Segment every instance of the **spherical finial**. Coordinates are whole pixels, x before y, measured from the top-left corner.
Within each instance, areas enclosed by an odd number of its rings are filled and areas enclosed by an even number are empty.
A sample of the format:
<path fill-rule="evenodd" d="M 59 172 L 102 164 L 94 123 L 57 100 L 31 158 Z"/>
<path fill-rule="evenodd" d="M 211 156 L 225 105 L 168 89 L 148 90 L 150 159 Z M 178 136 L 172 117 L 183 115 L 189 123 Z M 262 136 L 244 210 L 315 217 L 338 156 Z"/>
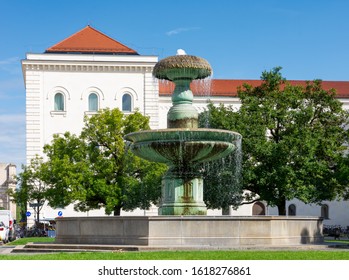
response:
<path fill-rule="evenodd" d="M 186 55 L 186 52 L 182 49 L 178 49 L 176 55 Z"/>

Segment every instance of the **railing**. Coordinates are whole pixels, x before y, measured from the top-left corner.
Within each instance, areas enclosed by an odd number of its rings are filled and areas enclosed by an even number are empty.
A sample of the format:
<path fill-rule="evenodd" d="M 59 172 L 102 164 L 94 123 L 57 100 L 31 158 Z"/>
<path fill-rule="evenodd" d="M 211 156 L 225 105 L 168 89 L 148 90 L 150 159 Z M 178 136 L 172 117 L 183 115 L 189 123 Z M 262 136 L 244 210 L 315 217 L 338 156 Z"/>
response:
<path fill-rule="evenodd" d="M 349 226 L 333 225 L 324 225 L 323 228 L 323 233 L 326 238 L 326 236 L 330 237 L 334 237 L 334 239 L 338 239 L 338 241 L 341 237 L 348 238 L 349 240 Z"/>

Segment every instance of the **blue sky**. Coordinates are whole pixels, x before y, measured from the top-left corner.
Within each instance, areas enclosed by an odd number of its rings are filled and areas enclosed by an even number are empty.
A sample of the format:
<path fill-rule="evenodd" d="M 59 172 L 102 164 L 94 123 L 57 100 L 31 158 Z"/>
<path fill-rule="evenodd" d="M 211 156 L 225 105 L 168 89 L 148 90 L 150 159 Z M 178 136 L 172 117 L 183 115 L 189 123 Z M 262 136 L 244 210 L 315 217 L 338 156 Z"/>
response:
<path fill-rule="evenodd" d="M 284 77 L 291 80 L 349 80 L 349 1 L 343 0 L 277 0 L 183 0 L 168 1 L 148 0 L 121 1 L 117 0 L 69 0 L 51 1 L 29 0 L 0 0 L 0 162 L 11 162 L 16 164 L 18 168 L 25 162 L 25 91 L 20 61 L 25 58 L 26 53 L 42 53 L 48 48 L 83 28 L 88 24 L 109 36 L 145 55 L 158 55 L 160 59 L 175 54 L 177 49 L 182 48 L 189 54 L 200 56 L 208 60 L 213 67 L 213 78 L 230 79 L 259 79 L 262 72 L 281 65 Z"/>

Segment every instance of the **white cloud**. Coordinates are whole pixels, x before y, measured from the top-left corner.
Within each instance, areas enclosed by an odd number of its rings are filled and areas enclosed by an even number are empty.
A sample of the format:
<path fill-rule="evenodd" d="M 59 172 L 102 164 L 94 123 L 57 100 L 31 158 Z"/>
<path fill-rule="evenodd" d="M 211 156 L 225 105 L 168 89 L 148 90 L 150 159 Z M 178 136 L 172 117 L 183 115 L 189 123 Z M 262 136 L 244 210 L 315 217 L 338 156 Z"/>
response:
<path fill-rule="evenodd" d="M 25 124 L 25 115 L 23 114 L 2 114 L 4 115 L 0 115 L 0 124 L 5 124 L 9 126 L 20 124 Z"/>
<path fill-rule="evenodd" d="M 18 75 L 21 71 L 21 67 L 20 58 L 18 57 L 10 57 L 8 58 L 7 58 L 0 60 L 0 71 L 2 71 L 12 75 Z"/>
<path fill-rule="evenodd" d="M 19 98 L 17 97 L 23 98 L 24 94 L 23 93 L 25 88 L 24 85 L 23 78 L 19 77 L 17 78 L 8 79 L 4 80 L 0 80 L 0 96 L 3 100 L 3 98 L 10 99 Z"/>
<path fill-rule="evenodd" d="M 0 65 L 4 65 L 15 64 L 19 63 L 20 59 L 19 57 L 9 57 L 11 58 L 6 58 L 2 60 L 0 60 Z"/>
<path fill-rule="evenodd" d="M 17 168 L 21 168 L 21 164 L 25 164 L 25 114 L 4 114 L 0 116 L 0 162 L 5 163 L 12 163 L 16 164 Z"/>
<path fill-rule="evenodd" d="M 185 28 L 179 28 L 166 32 L 166 35 L 169 36 L 176 35 L 180 33 L 185 32 L 192 31 L 200 29 L 201 28 L 195 27 L 189 27 Z"/>

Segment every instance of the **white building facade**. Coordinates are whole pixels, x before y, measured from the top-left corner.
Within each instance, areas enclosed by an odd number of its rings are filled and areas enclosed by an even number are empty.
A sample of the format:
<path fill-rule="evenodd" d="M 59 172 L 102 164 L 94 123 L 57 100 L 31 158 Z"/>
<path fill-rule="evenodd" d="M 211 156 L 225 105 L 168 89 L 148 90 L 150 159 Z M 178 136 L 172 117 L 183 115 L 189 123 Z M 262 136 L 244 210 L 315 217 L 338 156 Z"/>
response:
<path fill-rule="evenodd" d="M 138 108 L 141 113 L 151 117 L 151 127 L 158 128 L 158 107 L 153 105 L 158 103 L 159 96 L 157 84 L 152 77 L 152 69 L 158 58 L 152 56 L 92 55 L 59 54 L 27 54 L 26 59 L 22 62 L 26 91 L 26 114 L 27 160 L 42 152 L 43 145 L 50 142 L 53 134 L 68 132 L 76 134 L 80 133 L 85 115 L 92 114 L 102 108 L 119 108 L 126 112 L 131 112 Z"/>
<path fill-rule="evenodd" d="M 13 201 L 12 203 L 10 196 L 8 195 L 8 191 L 10 190 L 14 191 L 16 187 L 16 165 L 9 163 L 0 163 L 0 210 L 7 210 L 11 211 L 11 213 L 12 217 L 16 218 L 16 205 Z"/>
<path fill-rule="evenodd" d="M 89 26 L 83 29 L 40 54 L 27 54 L 22 63 L 22 68 L 26 92 L 26 137 L 27 165 L 35 155 L 43 155 L 42 149 L 44 145 L 51 142 L 53 134 L 68 132 L 79 134 L 83 126 L 84 117 L 94 113 L 103 108 L 118 108 L 126 113 L 134 112 L 137 108 L 142 114 L 150 117 L 150 125 L 152 129 L 167 128 L 167 113 L 172 104 L 170 93 L 166 85 L 161 85 L 152 75 L 152 70 L 158 60 L 158 56 L 144 56 L 112 39 Z M 239 100 L 236 95 L 236 87 L 248 81 L 220 80 L 213 80 L 211 89 L 201 85 L 197 86 L 211 92 L 210 101 L 217 104 L 240 106 Z M 327 201 L 328 224 L 336 224 L 349 225 L 349 204 L 342 202 L 337 205 Z M 256 214 L 273 215 L 277 214 L 276 209 L 268 208 L 264 203 L 258 203 L 254 205 L 243 205 L 237 210 L 231 210 L 229 215 L 251 215 Z M 71 206 L 64 209 L 54 209 L 44 206 L 41 216 L 51 219 L 57 217 L 59 211 L 65 216 L 105 215 L 103 210 L 86 213 L 75 212 Z M 319 206 L 304 205 L 298 201 L 290 201 L 286 206 L 294 205 L 296 215 L 322 216 L 324 210 Z M 195 95 L 193 105 L 201 112 L 207 105 L 208 96 L 204 94 L 199 94 L 193 90 Z M 157 211 L 155 207 L 147 211 L 122 212 L 122 215 L 156 215 Z M 349 83 L 344 82 L 347 90 L 341 99 L 345 107 L 349 109 Z M 209 211 L 209 215 L 220 215 L 221 210 Z M 260 81 L 249 81 L 253 84 Z M 289 213 L 293 214 L 291 206 Z M 341 217 L 338 213 L 345 213 Z"/>

